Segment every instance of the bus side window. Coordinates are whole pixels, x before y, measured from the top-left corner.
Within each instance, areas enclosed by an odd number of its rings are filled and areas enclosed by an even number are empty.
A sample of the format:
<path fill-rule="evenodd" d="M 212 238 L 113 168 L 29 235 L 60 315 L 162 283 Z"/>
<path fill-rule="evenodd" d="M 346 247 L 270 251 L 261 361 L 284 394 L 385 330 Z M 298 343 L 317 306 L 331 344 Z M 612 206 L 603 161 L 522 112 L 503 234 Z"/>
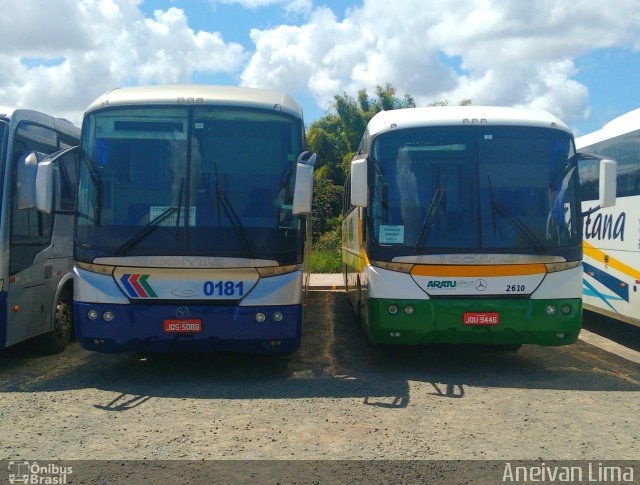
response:
<path fill-rule="evenodd" d="M 618 173 L 617 192 L 617 197 L 622 197 L 635 196 L 640 195 L 640 167 L 636 170 L 632 171 L 627 171 L 623 173 Z"/>
<path fill-rule="evenodd" d="M 582 201 L 596 201 L 599 197 L 599 164 L 598 160 L 584 160 L 579 163 L 580 197 Z"/>
<path fill-rule="evenodd" d="M 59 170 L 57 171 L 59 179 L 60 195 L 59 209 L 66 211 L 75 209 L 77 174 L 77 156 L 75 152 L 65 154 L 59 161 Z"/>
<path fill-rule="evenodd" d="M 351 198 L 350 194 L 351 192 L 350 188 L 351 180 L 349 175 L 345 182 L 343 193 L 343 217 L 350 211 L 351 207 Z"/>
<path fill-rule="evenodd" d="M 54 131 L 40 126 L 23 123 L 18 128 L 12 155 L 13 171 L 13 177 L 11 201 L 10 250 L 12 254 L 10 260 L 10 274 L 14 274 L 23 270 L 32 265 L 36 254 L 49 246 L 51 242 L 53 221 L 53 215 L 39 212 L 34 208 L 28 209 L 17 209 L 16 180 L 15 182 L 17 164 L 24 161 L 24 157 L 34 150 L 47 154 L 51 154 L 57 150 L 57 136 Z"/>

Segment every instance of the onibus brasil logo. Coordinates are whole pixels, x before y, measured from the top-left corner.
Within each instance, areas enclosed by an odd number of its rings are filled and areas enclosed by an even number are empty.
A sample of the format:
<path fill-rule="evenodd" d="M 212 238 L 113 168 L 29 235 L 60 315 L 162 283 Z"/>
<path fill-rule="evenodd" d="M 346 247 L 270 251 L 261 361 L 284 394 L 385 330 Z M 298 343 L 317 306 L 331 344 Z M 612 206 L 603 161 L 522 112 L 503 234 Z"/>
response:
<path fill-rule="evenodd" d="M 67 484 L 69 475 L 73 474 L 73 467 L 69 466 L 63 466 L 52 463 L 42 465 L 35 461 L 9 461 L 8 466 L 9 484 L 52 485 L 60 485 Z"/>

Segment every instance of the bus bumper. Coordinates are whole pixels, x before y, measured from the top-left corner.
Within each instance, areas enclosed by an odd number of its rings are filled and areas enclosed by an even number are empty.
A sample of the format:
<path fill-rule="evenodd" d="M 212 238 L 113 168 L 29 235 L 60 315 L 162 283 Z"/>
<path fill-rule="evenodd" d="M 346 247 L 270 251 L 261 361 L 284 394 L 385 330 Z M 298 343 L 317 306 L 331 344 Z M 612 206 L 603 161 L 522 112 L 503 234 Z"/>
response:
<path fill-rule="evenodd" d="M 546 300 L 524 299 L 443 299 L 419 300 L 375 299 L 371 297 L 368 301 L 368 326 L 364 325 L 372 344 L 410 344 L 433 343 L 462 344 L 486 344 L 499 345 L 532 344 L 547 346 L 556 346 L 574 343 L 577 339 L 582 326 L 582 299 L 558 299 Z M 464 325 L 464 314 L 469 312 L 478 313 L 499 313 L 499 321 L 498 325 Z M 413 306 L 413 313 L 408 315 L 405 311 L 406 306 Z M 391 314 L 388 309 L 393 304 L 397 309 L 397 313 Z M 555 313 L 551 314 L 550 306 L 555 307 Z"/>
<path fill-rule="evenodd" d="M 257 353 L 287 354 L 296 351 L 300 345 L 302 322 L 302 305 L 241 307 L 232 305 L 125 305 L 76 303 L 74 309 L 76 336 L 81 346 L 88 350 L 110 353 L 135 352 L 189 352 L 193 351 L 210 352 L 223 351 Z M 200 320 L 202 329 L 197 333 L 165 333 L 164 320 L 182 320 Z M 260 324 L 256 319 L 257 313 L 263 313 L 267 319 Z M 90 310 L 96 310 L 98 317 L 92 321 L 88 316 Z M 113 318 L 108 322 L 103 318 L 104 312 L 112 312 Z M 278 311 L 282 316 L 282 321 L 275 321 L 273 316 Z"/>

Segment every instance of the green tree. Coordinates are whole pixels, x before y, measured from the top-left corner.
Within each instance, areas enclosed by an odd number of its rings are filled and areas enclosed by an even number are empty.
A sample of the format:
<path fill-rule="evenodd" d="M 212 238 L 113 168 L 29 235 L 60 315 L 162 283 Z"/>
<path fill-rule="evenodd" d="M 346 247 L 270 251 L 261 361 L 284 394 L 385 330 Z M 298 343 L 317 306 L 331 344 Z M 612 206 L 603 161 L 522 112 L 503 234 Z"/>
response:
<path fill-rule="evenodd" d="M 330 109 L 323 117 L 312 123 L 307 132 L 308 146 L 318 155 L 314 180 L 314 198 L 312 218 L 314 253 L 322 257 L 321 272 L 328 268 L 336 272 L 340 267 L 340 225 L 344 183 L 349 170 L 351 161 L 357 150 L 362 136 L 370 119 L 381 110 L 415 107 L 415 103 L 411 95 L 405 95 L 402 99 L 397 97 L 395 88 L 389 84 L 376 87 L 374 97 L 370 97 L 364 89 L 359 91 L 355 98 L 345 93 L 334 96 L 334 101 Z"/>
<path fill-rule="evenodd" d="M 407 94 L 401 99 L 397 97 L 395 88 L 389 83 L 384 86 L 376 86 L 376 97 L 370 97 L 364 89 L 359 91 L 356 98 L 344 93 L 334 96 L 334 102 L 327 114 L 311 124 L 307 133 L 309 146 L 318 156 L 317 167 L 327 166 L 326 176 L 335 184 L 343 186 L 348 170 L 348 164 L 344 162 L 347 157 L 351 158 L 358 148 L 362 136 L 370 119 L 379 111 L 411 107 L 415 107 L 415 102 L 412 96 Z"/>
<path fill-rule="evenodd" d="M 329 232 L 339 225 L 339 217 L 341 212 L 343 196 L 343 187 L 333 184 L 330 179 L 326 177 L 327 167 L 325 166 L 317 170 L 314 175 L 314 197 L 312 215 L 312 232 L 313 236 L 312 241 L 317 244 L 322 234 Z"/>

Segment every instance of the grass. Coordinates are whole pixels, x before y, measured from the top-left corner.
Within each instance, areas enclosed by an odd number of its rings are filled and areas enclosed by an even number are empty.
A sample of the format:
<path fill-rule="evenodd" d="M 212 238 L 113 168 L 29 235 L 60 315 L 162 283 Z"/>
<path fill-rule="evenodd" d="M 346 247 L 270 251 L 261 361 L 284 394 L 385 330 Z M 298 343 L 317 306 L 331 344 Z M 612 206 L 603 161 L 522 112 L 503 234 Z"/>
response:
<path fill-rule="evenodd" d="M 339 251 L 337 251 L 326 249 L 313 249 L 311 257 L 311 273 L 341 273 L 341 256 Z"/>

